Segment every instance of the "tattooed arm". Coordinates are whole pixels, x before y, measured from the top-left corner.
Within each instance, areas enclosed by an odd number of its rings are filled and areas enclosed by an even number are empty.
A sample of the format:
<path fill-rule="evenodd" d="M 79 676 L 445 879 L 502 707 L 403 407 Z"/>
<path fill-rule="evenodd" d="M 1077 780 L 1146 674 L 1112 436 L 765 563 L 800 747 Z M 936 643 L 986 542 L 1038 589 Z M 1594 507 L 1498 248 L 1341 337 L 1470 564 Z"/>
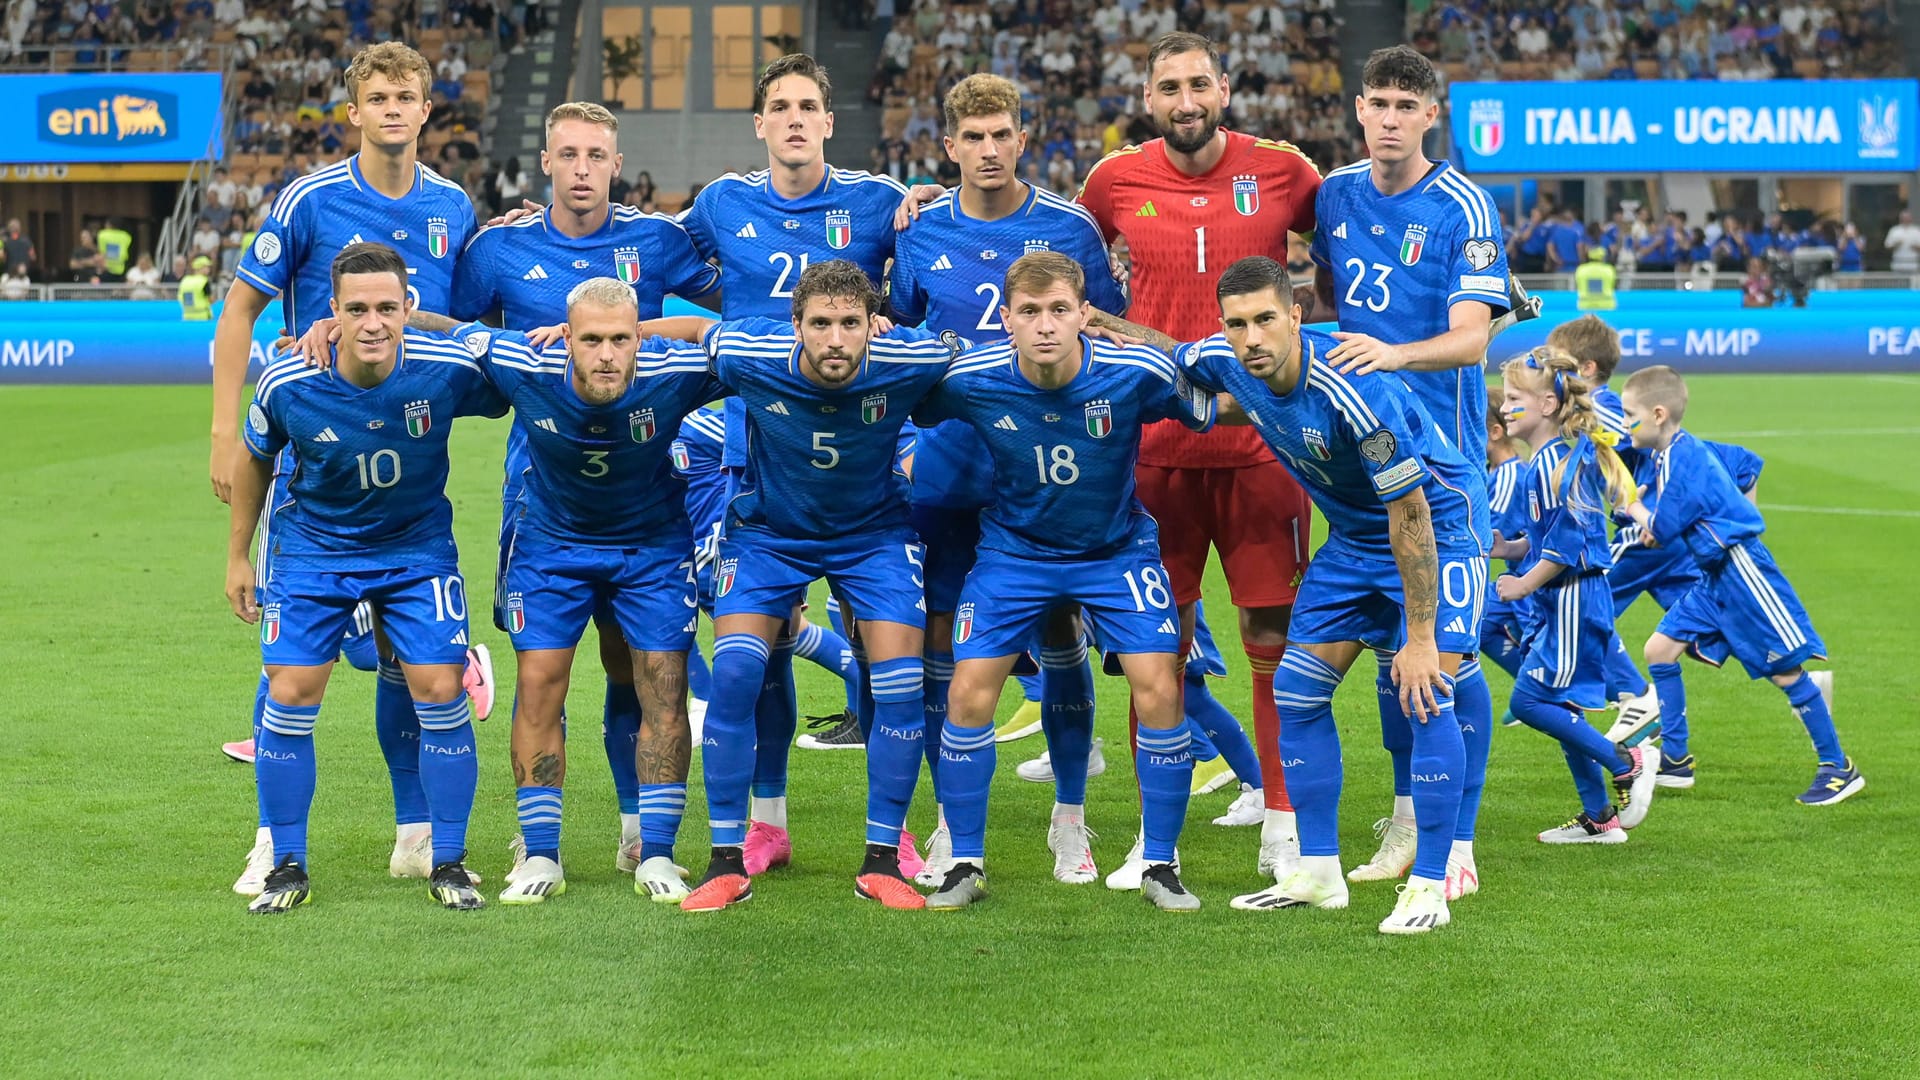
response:
<path fill-rule="evenodd" d="M 1439 565 L 1429 506 L 1423 488 L 1416 487 L 1403 496 L 1387 504 L 1390 518 L 1389 540 L 1402 582 L 1407 640 L 1394 658 L 1392 668 L 1403 710 L 1423 723 L 1438 710 L 1437 696 L 1446 696 L 1435 638 L 1435 625 L 1438 605 Z"/>
<path fill-rule="evenodd" d="M 1087 324 L 1089 329 L 1098 329 L 1110 331 L 1121 336 L 1142 341 L 1170 354 L 1183 343 L 1160 331 L 1093 308 Z"/>

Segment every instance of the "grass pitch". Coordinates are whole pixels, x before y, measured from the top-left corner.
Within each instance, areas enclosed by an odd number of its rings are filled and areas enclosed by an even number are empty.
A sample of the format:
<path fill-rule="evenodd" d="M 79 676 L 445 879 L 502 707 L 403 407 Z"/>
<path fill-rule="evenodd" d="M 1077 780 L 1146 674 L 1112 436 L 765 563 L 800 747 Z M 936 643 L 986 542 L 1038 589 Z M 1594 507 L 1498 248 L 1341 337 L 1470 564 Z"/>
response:
<path fill-rule="evenodd" d="M 1483 892 L 1456 905 L 1453 926 L 1413 940 L 1378 936 L 1392 888 L 1356 886 L 1348 912 L 1233 913 L 1225 901 L 1252 887 L 1257 830 L 1211 827 L 1229 794 L 1196 799 L 1182 847 L 1187 880 L 1208 906 L 1194 917 L 1159 916 L 1134 895 L 1053 883 L 1043 840 L 1051 790 L 1017 780 L 1011 766 L 1040 751 L 1038 739 L 1003 746 L 992 811 L 992 899 L 958 916 L 883 912 L 851 896 L 865 806 L 862 754 L 795 751 L 791 798 L 797 866 L 762 877 L 745 908 L 698 917 L 644 903 L 612 866 L 616 811 L 595 728 L 601 682 L 590 655 L 576 667 L 576 735 L 564 841 L 570 893 L 538 908 L 442 912 L 419 884 L 386 877 L 391 802 L 371 727 L 372 677 L 340 667 L 319 724 L 313 906 L 277 920 L 250 919 L 229 889 L 254 830 L 252 772 L 218 756 L 217 742 L 245 736 L 258 648 L 220 598 L 227 512 L 208 495 L 205 388 L 40 388 L 0 391 L 0 607 L 6 630 L 0 676 L 0 1064 L 8 1074 L 472 1073 L 1069 1075 L 1242 1076 L 1270 1073 L 1549 1075 L 1598 1069 L 1692 1075 L 1884 1075 L 1920 1073 L 1920 1046 L 1907 1005 L 1920 952 L 1907 910 L 1916 862 L 1914 596 L 1909 560 L 1920 547 L 1920 378 L 1706 377 L 1695 381 L 1691 427 L 1761 451 L 1770 542 L 1835 655 L 1838 727 L 1871 786 L 1842 807 L 1809 811 L 1791 801 L 1813 774 L 1808 742 L 1778 691 L 1734 672 L 1688 668 L 1700 786 L 1662 794 L 1648 823 L 1622 848 L 1548 849 L 1531 838 L 1577 808 L 1558 747 L 1523 727 L 1497 731 L 1478 846 Z M 469 860 L 497 893 L 516 821 L 506 748 L 512 655 L 487 620 L 504 426 L 462 421 L 452 490 L 477 636 L 495 647 L 503 686 L 500 714 L 479 728 L 483 772 Z M 1352 676 L 1337 701 L 1348 765 L 1342 832 L 1349 867 L 1373 850 L 1369 829 L 1391 792 L 1367 670 Z M 1101 724 L 1112 768 L 1089 789 L 1101 869 L 1118 864 L 1136 826 L 1120 681 L 1099 679 Z M 1208 592 L 1233 673 L 1215 691 L 1243 719 L 1249 693 L 1222 582 Z M 838 681 L 799 663 L 803 710 L 836 709 Z M 697 769 L 680 860 L 702 867 L 706 834 Z M 1625 620 L 1630 642 L 1643 639 L 1657 613 L 1645 600 Z M 924 785 L 911 824 L 924 839 L 931 810 Z"/>

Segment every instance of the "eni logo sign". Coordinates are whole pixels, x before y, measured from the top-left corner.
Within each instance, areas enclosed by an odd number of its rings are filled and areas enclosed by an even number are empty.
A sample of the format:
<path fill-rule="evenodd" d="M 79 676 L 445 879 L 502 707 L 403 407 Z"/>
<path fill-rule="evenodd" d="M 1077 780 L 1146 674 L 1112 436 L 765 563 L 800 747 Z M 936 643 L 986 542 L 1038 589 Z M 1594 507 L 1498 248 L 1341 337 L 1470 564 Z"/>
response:
<path fill-rule="evenodd" d="M 78 89 L 42 94 L 38 101 L 40 139 L 70 145 L 101 147 L 134 147 L 168 141 L 178 118 L 177 96 L 134 86 Z"/>

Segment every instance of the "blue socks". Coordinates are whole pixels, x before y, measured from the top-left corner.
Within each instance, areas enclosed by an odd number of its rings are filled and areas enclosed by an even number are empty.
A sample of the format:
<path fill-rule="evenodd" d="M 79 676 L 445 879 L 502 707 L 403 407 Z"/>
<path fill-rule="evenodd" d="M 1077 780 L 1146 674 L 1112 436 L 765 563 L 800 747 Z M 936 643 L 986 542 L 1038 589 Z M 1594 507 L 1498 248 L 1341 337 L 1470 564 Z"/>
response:
<path fill-rule="evenodd" d="M 1343 776 L 1343 760 L 1332 708 L 1333 696 L 1342 675 L 1321 659 L 1299 647 L 1287 648 L 1276 671 L 1274 696 L 1280 720 L 1280 749 L 1286 789 L 1294 808 L 1302 856 L 1337 856 L 1339 852 L 1337 819 Z"/>
<path fill-rule="evenodd" d="M 923 697 L 924 753 L 928 766 L 930 782 L 936 803 L 943 802 L 939 760 L 944 728 L 948 712 L 948 694 L 953 676 L 954 662 L 952 651 L 948 648 L 937 652 L 928 652 L 924 661 L 925 681 Z"/>
<path fill-rule="evenodd" d="M 750 794 L 760 798 L 784 797 L 787 790 L 789 756 L 798 725 L 793 669 L 794 638 L 783 636 L 768 654 L 753 715 L 757 742 Z M 722 678 L 716 641 L 714 666 L 716 683 Z"/>
<path fill-rule="evenodd" d="M 465 858 L 467 832 L 478 781 L 477 748 L 465 694 L 445 703 L 412 702 L 421 729 L 419 775 L 431 814 L 432 826 L 433 861 L 436 865 Z"/>
<path fill-rule="evenodd" d="M 1475 837 L 1478 815 L 1483 795 L 1492 738 L 1493 718 L 1492 697 L 1478 659 L 1470 657 L 1464 660 L 1455 677 L 1454 712 L 1462 734 L 1465 757 L 1465 773 L 1461 792 L 1459 812 L 1453 838 L 1457 841 L 1472 841 Z"/>
<path fill-rule="evenodd" d="M 897 847 L 919 771 L 925 729 L 924 706 L 924 660 L 918 656 L 907 656 L 872 663 L 870 684 L 875 710 L 867 742 L 868 796 L 866 842 Z"/>
<path fill-rule="evenodd" d="M 1199 665 L 1189 663 L 1186 668 L 1184 683 L 1184 712 L 1189 723 L 1199 729 L 1232 769 L 1239 781 L 1260 788 L 1263 784 L 1258 757 L 1237 719 L 1211 694 Z"/>
<path fill-rule="evenodd" d="M 795 640 L 794 655 L 814 663 L 838 675 L 845 684 L 847 708 L 857 710 L 860 700 L 862 674 L 856 664 L 852 647 L 839 632 L 805 621 Z"/>
<path fill-rule="evenodd" d="M 712 692 L 712 679 L 711 672 L 696 640 L 689 648 L 687 676 L 690 697 L 704 702 L 710 700 Z"/>
<path fill-rule="evenodd" d="M 636 758 L 637 741 L 641 722 L 641 710 L 634 685 L 607 680 L 603 702 L 603 744 L 612 775 L 620 813 L 630 814 L 638 812 L 639 783 Z"/>
<path fill-rule="evenodd" d="M 642 861 L 658 856 L 673 858 L 676 838 L 684 813 L 687 783 L 643 784 L 638 791 L 638 809 L 641 833 L 641 848 L 640 857 Z"/>
<path fill-rule="evenodd" d="M 308 819 L 317 778 L 312 734 L 321 706 L 288 706 L 268 699 L 264 703 L 262 725 L 256 737 L 255 774 L 262 814 L 272 833 L 275 863 L 290 856 L 303 867 L 307 861 Z"/>
<path fill-rule="evenodd" d="M 421 727 L 401 665 L 396 660 L 379 661 L 375 703 L 375 733 L 389 772 L 395 807 L 395 824 L 421 823 L 429 820 L 429 807 L 421 777 Z"/>
<path fill-rule="evenodd" d="M 1072 646 L 1041 648 L 1038 658 L 1041 669 L 1041 719 L 1055 777 L 1056 802 L 1069 806 L 1084 806 L 1095 719 L 1095 692 L 1086 639 L 1083 634 Z"/>
<path fill-rule="evenodd" d="M 342 653 L 354 669 L 362 671 L 376 671 L 379 661 L 376 636 L 370 631 L 349 636 L 342 642 Z"/>
<path fill-rule="evenodd" d="M 1819 763 L 1842 766 L 1846 761 L 1830 711 L 1817 687 L 1807 673 L 1802 671 L 1798 680 L 1783 689 L 1795 713 L 1802 722 L 1811 738 Z"/>
<path fill-rule="evenodd" d="M 752 634 L 729 634 L 716 639 L 713 652 L 714 695 L 711 699 L 703 731 L 702 761 L 713 846 L 743 846 L 747 827 L 749 792 L 755 766 L 756 706 L 766 679 L 770 651 L 768 644 Z"/>
<path fill-rule="evenodd" d="M 1142 726 L 1138 730 L 1135 763 L 1141 798 L 1144 837 L 1143 858 L 1149 864 L 1172 862 L 1188 806 L 1192 776 L 1191 735 L 1184 722 L 1170 730 L 1157 730 Z"/>
<path fill-rule="evenodd" d="M 1445 878 L 1448 858 L 1458 823 L 1466 766 L 1464 738 L 1457 718 L 1453 678 L 1443 675 L 1447 697 L 1438 697 L 1439 713 L 1429 715 L 1425 723 L 1409 715 L 1407 721 L 1413 744 L 1411 756 L 1412 795 L 1417 833 L 1415 858 L 1410 875 L 1437 881 Z M 1382 697 L 1383 710 L 1388 702 Z"/>
<path fill-rule="evenodd" d="M 984 857 L 984 838 L 988 792 L 998 758 L 992 723 L 976 727 L 962 727 L 949 718 L 944 728 L 941 748 L 942 802 L 956 860 L 980 864 Z"/>
<path fill-rule="evenodd" d="M 256 745 L 256 755 L 261 734 L 264 711 L 268 700 L 270 683 L 268 677 L 263 669 L 260 675 L 253 704 L 251 729 Z M 256 824 L 261 828 L 266 828 L 270 826 L 267 808 L 259 793 L 258 784 L 256 790 L 256 798 L 258 819 Z"/>
<path fill-rule="evenodd" d="M 558 861 L 562 814 L 562 792 L 559 787 L 543 786 L 523 786 L 516 789 L 519 825 L 528 857 L 544 857 Z"/>
<path fill-rule="evenodd" d="M 1676 761 L 1683 760 L 1688 754 L 1688 732 L 1686 692 L 1680 663 L 1649 664 L 1648 672 L 1654 685 L 1661 712 L 1661 751 L 1664 757 Z"/>
<path fill-rule="evenodd" d="M 1619 749 L 1552 690 L 1530 677 L 1524 677 L 1515 684 L 1511 709 L 1523 723 L 1552 737 L 1561 743 L 1584 811 L 1595 820 L 1603 820 L 1613 795 L 1605 779 L 1630 767 Z"/>
<path fill-rule="evenodd" d="M 1391 677 L 1391 656 L 1379 655 L 1376 681 L 1383 747 L 1390 753 L 1395 796 L 1412 796 L 1412 778 L 1413 734 L 1410 722 L 1400 708 L 1397 698 L 1399 692 Z"/>

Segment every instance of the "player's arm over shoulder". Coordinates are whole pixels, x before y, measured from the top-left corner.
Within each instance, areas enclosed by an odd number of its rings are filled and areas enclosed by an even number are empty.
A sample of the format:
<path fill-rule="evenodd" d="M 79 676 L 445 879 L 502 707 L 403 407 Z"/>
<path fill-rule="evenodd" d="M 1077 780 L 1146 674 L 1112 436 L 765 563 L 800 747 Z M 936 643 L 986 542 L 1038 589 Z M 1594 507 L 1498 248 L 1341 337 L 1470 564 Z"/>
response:
<path fill-rule="evenodd" d="M 1288 141 L 1260 138 L 1255 140 L 1253 151 L 1260 170 L 1275 169 L 1288 178 L 1290 188 L 1294 189 L 1293 217 L 1288 226 L 1290 232 L 1305 235 L 1311 234 L 1315 229 L 1317 196 L 1322 183 L 1322 172 L 1304 151 Z"/>
<path fill-rule="evenodd" d="M 1118 178 L 1143 160 L 1140 146 L 1128 144 L 1106 154 L 1089 169 L 1075 200 L 1087 208 L 1094 217 L 1105 239 L 1110 242 L 1119 234 L 1115 222 L 1111 194 L 1112 185 Z"/>

